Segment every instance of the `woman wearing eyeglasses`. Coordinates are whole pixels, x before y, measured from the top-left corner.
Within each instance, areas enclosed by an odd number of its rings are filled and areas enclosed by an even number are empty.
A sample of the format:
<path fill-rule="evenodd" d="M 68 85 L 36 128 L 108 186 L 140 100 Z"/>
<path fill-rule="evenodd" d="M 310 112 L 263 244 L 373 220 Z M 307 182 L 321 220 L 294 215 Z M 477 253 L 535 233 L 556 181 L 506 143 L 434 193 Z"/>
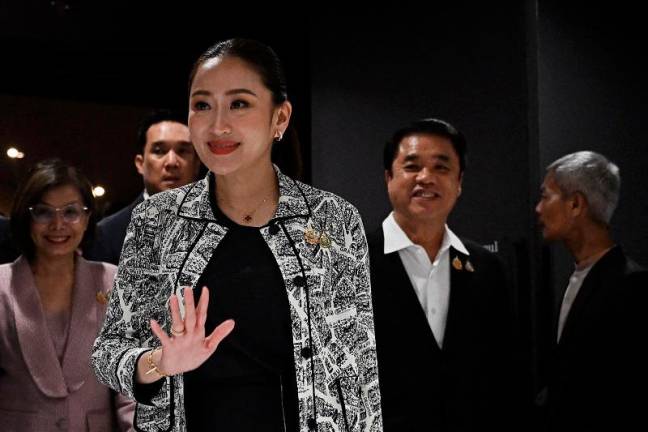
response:
<path fill-rule="evenodd" d="M 112 285 L 116 268 L 109 264 L 86 261 L 77 252 L 81 244 L 88 241 L 95 224 L 93 216 L 94 204 L 90 183 L 77 169 L 58 160 L 49 160 L 37 164 L 19 187 L 11 212 L 11 226 L 12 236 L 22 255 L 11 264 L 0 265 L 0 428 L 4 431 L 41 431 L 52 430 L 93 431 L 132 430 L 134 404 L 129 400 L 112 392 L 97 381 L 89 366 L 89 360 L 92 344 L 101 326 L 107 303 L 107 294 Z"/>

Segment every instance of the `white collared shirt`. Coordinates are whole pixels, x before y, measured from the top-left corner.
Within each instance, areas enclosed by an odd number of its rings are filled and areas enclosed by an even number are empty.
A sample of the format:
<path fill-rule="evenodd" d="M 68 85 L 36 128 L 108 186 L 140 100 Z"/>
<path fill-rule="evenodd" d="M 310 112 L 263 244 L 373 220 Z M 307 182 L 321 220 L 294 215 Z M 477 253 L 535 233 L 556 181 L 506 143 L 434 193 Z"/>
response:
<path fill-rule="evenodd" d="M 407 235 L 397 223 L 392 212 L 382 223 L 384 238 L 384 254 L 398 252 L 413 287 L 426 316 L 431 329 L 439 346 L 443 347 L 443 343 L 450 296 L 450 256 L 449 251 L 451 246 L 468 256 L 470 254 L 458 237 L 446 225 L 441 247 L 432 263 L 425 250 L 422 246 L 413 243 Z M 395 289 L 403 289 L 400 287 L 391 287 Z"/>
<path fill-rule="evenodd" d="M 592 264 L 582 269 L 575 269 L 569 280 L 568 288 L 565 291 L 560 311 L 558 327 L 557 341 L 559 342 L 564 328 L 564 325 L 572 305 L 582 285 L 585 278 L 595 263 Z"/>

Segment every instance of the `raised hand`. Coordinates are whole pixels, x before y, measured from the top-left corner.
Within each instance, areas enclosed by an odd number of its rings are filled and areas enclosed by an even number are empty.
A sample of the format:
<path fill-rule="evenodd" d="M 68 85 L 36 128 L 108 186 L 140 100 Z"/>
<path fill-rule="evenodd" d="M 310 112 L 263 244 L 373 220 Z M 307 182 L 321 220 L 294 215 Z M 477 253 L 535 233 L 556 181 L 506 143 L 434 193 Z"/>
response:
<path fill-rule="evenodd" d="M 160 371 L 167 375 L 173 375 L 190 371 L 197 368 L 213 354 L 222 340 L 234 329 L 234 320 L 227 320 L 217 326 L 209 336 L 205 336 L 205 328 L 209 299 L 209 292 L 207 287 L 203 287 L 197 308 L 195 307 L 193 291 L 190 287 L 184 290 L 185 310 L 185 319 L 182 320 L 177 296 L 175 294 L 170 297 L 170 310 L 172 319 L 171 336 L 167 334 L 155 320 L 150 321 L 152 331 L 160 340 L 162 349 L 153 353 L 152 359 Z M 140 360 L 138 367 L 138 382 L 151 382 L 160 378 L 158 373 L 153 377 L 145 376 L 149 368 L 146 359 L 146 353 Z"/>

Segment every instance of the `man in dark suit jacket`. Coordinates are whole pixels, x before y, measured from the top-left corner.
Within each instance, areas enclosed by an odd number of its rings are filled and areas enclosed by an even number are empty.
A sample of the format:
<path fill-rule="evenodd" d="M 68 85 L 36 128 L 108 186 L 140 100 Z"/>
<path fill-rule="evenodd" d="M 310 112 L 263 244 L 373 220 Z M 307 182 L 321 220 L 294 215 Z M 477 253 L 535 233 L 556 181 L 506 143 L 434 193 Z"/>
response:
<path fill-rule="evenodd" d="M 466 143 L 463 135 L 447 122 L 436 119 L 424 119 L 398 130 L 386 145 L 384 151 L 385 179 L 393 211 L 384 221 L 381 228 L 369 237 L 372 290 L 380 382 L 385 432 L 428 431 L 460 431 L 509 430 L 516 413 L 512 404 L 515 348 L 513 333 L 512 306 L 502 265 L 494 255 L 471 241 L 459 239 L 445 224 L 460 194 L 465 162 Z"/>
<path fill-rule="evenodd" d="M 17 258 L 19 254 L 17 250 L 14 246 L 11 240 L 10 235 L 10 224 L 9 219 L 3 216 L 0 216 L 0 264 L 12 262 Z"/>
<path fill-rule="evenodd" d="M 644 346 L 648 332 L 648 271 L 632 261 L 612 239 L 609 223 L 618 202 L 620 187 L 619 168 L 602 155 L 589 151 L 581 151 L 564 156 L 549 165 L 541 190 L 541 198 L 536 208 L 544 239 L 563 243 L 575 259 L 575 268 L 563 296 L 559 314 L 555 321 L 553 350 L 548 384 L 538 401 L 547 407 L 549 431 L 609 431 L 648 430 L 648 420 L 645 413 L 648 402 L 648 357 Z"/>
<path fill-rule="evenodd" d="M 196 180 L 200 167 L 200 161 L 192 145 L 185 118 L 172 111 L 164 110 L 156 110 L 143 119 L 138 130 L 138 151 L 134 160 L 137 171 L 142 175 L 145 189 L 133 203 L 114 214 L 103 219 L 97 226 L 96 242 L 84 254 L 88 259 L 118 264 L 120 254 L 133 208 L 145 199 L 158 192 L 182 186 Z"/>

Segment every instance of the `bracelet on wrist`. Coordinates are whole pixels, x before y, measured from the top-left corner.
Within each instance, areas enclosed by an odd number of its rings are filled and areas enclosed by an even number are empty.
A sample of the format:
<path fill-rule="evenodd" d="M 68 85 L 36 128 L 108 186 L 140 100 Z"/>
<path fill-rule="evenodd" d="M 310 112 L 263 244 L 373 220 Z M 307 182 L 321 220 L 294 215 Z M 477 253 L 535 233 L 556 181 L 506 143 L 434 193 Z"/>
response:
<path fill-rule="evenodd" d="M 145 372 L 145 375 L 149 375 L 154 372 L 158 374 L 160 376 L 164 378 L 168 377 L 169 375 L 160 369 L 153 359 L 153 356 L 156 351 L 161 351 L 161 347 L 157 347 L 156 349 L 150 350 L 147 356 L 147 361 L 149 368 L 149 370 Z"/>

